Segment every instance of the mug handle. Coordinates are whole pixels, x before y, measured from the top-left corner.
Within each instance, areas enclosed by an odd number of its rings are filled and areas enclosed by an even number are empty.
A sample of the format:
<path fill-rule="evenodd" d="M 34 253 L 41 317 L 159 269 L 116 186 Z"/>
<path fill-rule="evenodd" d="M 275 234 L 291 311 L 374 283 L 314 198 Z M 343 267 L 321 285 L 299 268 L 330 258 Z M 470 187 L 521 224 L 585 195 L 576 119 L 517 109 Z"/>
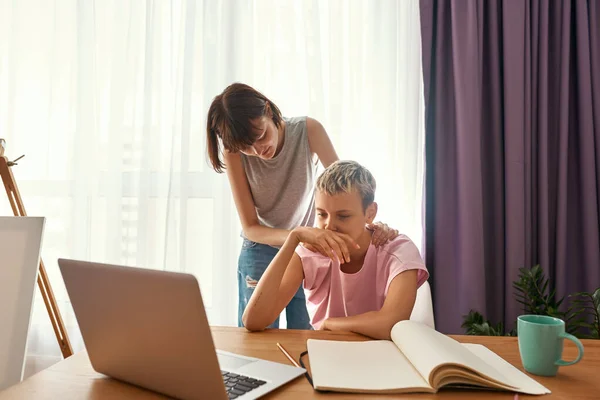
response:
<path fill-rule="evenodd" d="M 580 361 L 583 356 L 584 352 L 584 349 L 582 344 L 579 339 L 578 339 L 574 336 L 568 333 L 560 333 L 559 337 L 570 340 L 575 343 L 576 346 L 578 350 L 578 354 L 575 360 L 571 361 L 565 361 L 561 359 L 557 360 L 555 364 L 561 366 L 567 366 L 575 364 Z"/>

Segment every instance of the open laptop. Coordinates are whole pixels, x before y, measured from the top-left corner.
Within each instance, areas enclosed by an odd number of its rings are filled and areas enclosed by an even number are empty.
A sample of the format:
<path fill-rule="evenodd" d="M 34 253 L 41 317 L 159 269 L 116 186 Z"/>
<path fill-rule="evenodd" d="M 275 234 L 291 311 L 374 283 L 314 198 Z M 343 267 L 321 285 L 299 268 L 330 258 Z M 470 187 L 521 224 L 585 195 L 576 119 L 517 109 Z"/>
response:
<path fill-rule="evenodd" d="M 58 263 L 93 369 L 104 375 L 173 397 L 183 399 L 255 399 L 304 374 L 305 370 L 292 366 L 215 350 L 213 341 L 198 283 L 193 275 L 188 274 L 63 259 L 59 259 Z"/>

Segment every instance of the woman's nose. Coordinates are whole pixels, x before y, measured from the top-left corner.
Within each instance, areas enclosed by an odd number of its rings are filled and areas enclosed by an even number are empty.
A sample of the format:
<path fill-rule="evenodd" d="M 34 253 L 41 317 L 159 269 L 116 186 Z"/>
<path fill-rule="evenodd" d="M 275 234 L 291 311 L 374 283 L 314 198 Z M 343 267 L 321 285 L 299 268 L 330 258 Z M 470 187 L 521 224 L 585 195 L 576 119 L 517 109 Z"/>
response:
<path fill-rule="evenodd" d="M 326 230 L 330 230 L 335 231 L 335 228 L 331 220 L 330 219 L 326 221 L 325 228 Z"/>

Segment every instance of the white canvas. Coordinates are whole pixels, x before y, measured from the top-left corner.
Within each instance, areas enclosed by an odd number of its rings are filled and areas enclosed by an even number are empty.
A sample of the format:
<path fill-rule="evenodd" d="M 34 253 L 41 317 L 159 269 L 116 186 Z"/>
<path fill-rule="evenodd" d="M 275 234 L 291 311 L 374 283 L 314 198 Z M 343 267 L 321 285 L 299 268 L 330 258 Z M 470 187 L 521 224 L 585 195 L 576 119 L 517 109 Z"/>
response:
<path fill-rule="evenodd" d="M 0 391 L 21 381 L 23 374 L 28 332 L 39 265 L 45 217 L 0 217 Z"/>

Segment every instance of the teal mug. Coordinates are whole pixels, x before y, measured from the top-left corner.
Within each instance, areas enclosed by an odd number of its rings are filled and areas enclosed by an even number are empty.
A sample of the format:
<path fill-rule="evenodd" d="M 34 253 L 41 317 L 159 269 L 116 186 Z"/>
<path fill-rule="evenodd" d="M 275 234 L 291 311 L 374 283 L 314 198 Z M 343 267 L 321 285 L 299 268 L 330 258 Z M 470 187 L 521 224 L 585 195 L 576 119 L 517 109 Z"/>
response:
<path fill-rule="evenodd" d="M 543 376 L 556 376 L 559 366 L 565 366 L 572 365 L 580 361 L 584 353 L 583 345 L 577 338 L 570 334 L 565 332 L 565 322 L 560 319 L 548 316 L 536 315 L 520 315 L 517 321 L 517 327 L 519 351 L 523 365 L 526 371 L 533 374 Z M 578 349 L 578 355 L 574 361 L 562 361 L 563 339 L 568 339 L 574 342 Z"/>

